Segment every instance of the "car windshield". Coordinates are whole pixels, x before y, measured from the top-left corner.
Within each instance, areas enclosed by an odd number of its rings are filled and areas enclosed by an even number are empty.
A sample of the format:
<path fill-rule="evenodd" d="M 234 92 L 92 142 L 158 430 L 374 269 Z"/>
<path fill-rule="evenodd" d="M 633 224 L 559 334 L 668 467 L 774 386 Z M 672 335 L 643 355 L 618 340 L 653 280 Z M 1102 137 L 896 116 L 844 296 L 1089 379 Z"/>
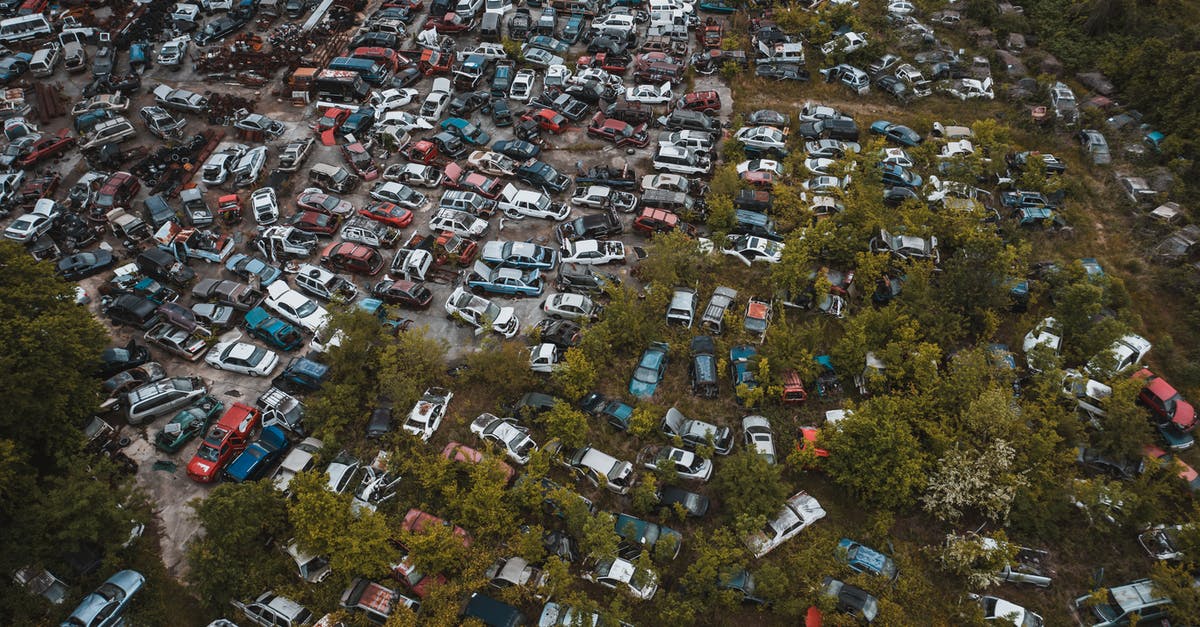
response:
<path fill-rule="evenodd" d="M 646 382 L 655 382 L 657 378 L 657 371 L 653 368 L 643 366 L 639 366 L 635 372 L 634 378 L 639 381 Z"/>
<path fill-rule="evenodd" d="M 219 449 L 210 445 L 206 442 L 201 445 L 197 451 L 196 456 L 201 459 L 212 462 L 217 461 L 219 454 Z"/>
<path fill-rule="evenodd" d="M 489 321 L 494 323 L 495 321 L 499 319 L 501 312 L 501 308 L 494 303 L 489 303 L 489 304 L 484 311 L 484 317 Z"/>
<path fill-rule="evenodd" d="M 306 300 L 304 304 L 300 305 L 296 310 L 296 314 L 299 318 L 303 318 L 307 317 L 315 312 L 317 308 L 317 304 L 310 300 Z"/>

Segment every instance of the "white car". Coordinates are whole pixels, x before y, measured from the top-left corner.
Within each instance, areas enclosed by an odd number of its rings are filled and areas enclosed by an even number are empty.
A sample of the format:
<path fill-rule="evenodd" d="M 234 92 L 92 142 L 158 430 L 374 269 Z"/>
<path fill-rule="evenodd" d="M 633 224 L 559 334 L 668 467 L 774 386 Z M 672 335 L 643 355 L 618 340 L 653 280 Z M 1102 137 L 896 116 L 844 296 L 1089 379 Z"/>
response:
<path fill-rule="evenodd" d="M 18 242 L 26 243 L 36 240 L 47 233 L 54 225 L 61 213 L 56 202 L 50 199 L 39 199 L 32 210 L 13 221 L 4 232 L 5 238 Z"/>
<path fill-rule="evenodd" d="M 915 6 L 906 0 L 892 0 L 888 3 L 886 11 L 890 14 L 900 16 L 906 16 L 912 14 L 915 10 Z"/>
<path fill-rule="evenodd" d="M 752 126 L 740 128 L 733 137 L 749 147 L 760 149 L 767 149 L 786 150 L 786 133 L 779 128 L 768 126 Z"/>
<path fill-rule="evenodd" d="M 1040 627 L 1045 624 L 1041 616 L 1016 604 L 1001 598 L 992 596 L 981 596 L 970 594 L 970 598 L 977 600 L 982 608 L 984 620 L 991 624 L 1008 624 L 1018 627 Z"/>
<path fill-rule="evenodd" d="M 426 204 L 427 200 L 426 196 L 402 183 L 394 181 L 387 181 L 375 185 L 370 191 L 369 196 L 376 200 L 391 202 L 406 208 L 414 210 L 419 210 Z"/>
<path fill-rule="evenodd" d="M 820 176 L 829 176 L 833 174 L 832 169 L 838 161 L 827 158 L 807 158 L 804 163 L 806 170 L 811 173 Z"/>
<path fill-rule="evenodd" d="M 252 212 L 257 224 L 261 226 L 265 226 L 273 224 L 279 220 L 279 208 L 276 193 L 274 189 L 270 187 L 266 187 L 255 190 L 250 196 Z"/>
<path fill-rule="evenodd" d="M 233 144 L 213 153 L 205 162 L 201 169 L 201 182 L 208 186 L 218 186 L 226 182 L 234 166 L 250 148 L 241 144 Z"/>
<path fill-rule="evenodd" d="M 444 180 L 444 173 L 442 169 L 434 166 L 416 163 L 400 163 L 389 165 L 384 171 L 382 176 L 385 181 L 393 181 L 429 188 L 438 188 Z"/>
<path fill-rule="evenodd" d="M 802 183 L 803 189 L 819 194 L 832 194 L 841 191 L 849 184 L 850 180 L 848 176 L 843 179 L 833 176 L 817 176 Z"/>
<path fill-rule="evenodd" d="M 829 55 L 839 50 L 847 54 L 855 52 L 867 46 L 868 43 L 866 33 L 852 32 L 847 32 L 838 36 L 821 46 L 822 54 Z"/>
<path fill-rule="evenodd" d="M 757 261 L 769 263 L 780 263 L 785 244 L 757 236 L 732 234 L 727 236 L 722 252 L 727 255 L 733 256 L 748 266 Z"/>
<path fill-rule="evenodd" d="M 544 49 L 533 47 L 528 44 L 522 44 L 522 59 L 527 63 L 536 67 L 545 68 L 555 65 L 562 65 L 566 62 L 563 58 Z"/>
<path fill-rule="evenodd" d="M 974 154 L 974 148 L 972 142 L 966 138 L 960 140 L 950 141 L 945 144 L 937 156 L 940 159 L 948 159 L 964 157 Z"/>
<path fill-rule="evenodd" d="M 638 461 L 647 469 L 658 471 L 665 465 L 675 473 L 681 479 L 705 482 L 711 478 L 713 467 L 711 460 L 699 456 L 693 452 L 685 449 L 672 446 L 649 445 L 638 454 Z"/>
<path fill-rule="evenodd" d="M 994 100 L 993 81 L 989 76 L 981 81 L 977 79 L 963 78 L 944 83 L 941 87 L 941 91 L 961 100 L 976 99 Z"/>
<path fill-rule="evenodd" d="M 489 413 L 483 413 L 471 423 L 470 430 L 486 442 L 492 442 L 503 448 L 507 457 L 516 463 L 523 465 L 528 463 L 531 452 L 537 450 L 537 445 L 529 436 L 529 429 L 519 425 L 512 419 L 501 418 Z"/>
<path fill-rule="evenodd" d="M 269 376 L 279 364 L 279 356 L 274 352 L 252 343 L 237 340 L 219 343 L 210 350 L 205 358 L 206 363 L 212 367 L 253 377 L 264 376 Z"/>
<path fill-rule="evenodd" d="M 1052 317 L 1047 317 L 1039 322 L 1033 329 L 1024 336 L 1023 343 L 1023 351 L 1026 355 L 1026 364 L 1032 372 L 1040 371 L 1030 363 L 1029 353 L 1039 346 L 1045 346 L 1056 356 L 1060 354 L 1062 339 L 1061 325 Z"/>
<path fill-rule="evenodd" d="M 771 172 L 778 176 L 783 176 L 784 172 L 784 167 L 782 163 L 774 160 L 762 159 L 754 159 L 741 162 L 736 166 L 736 170 L 739 175 L 750 172 Z"/>
<path fill-rule="evenodd" d="M 465 211 L 450 209 L 441 209 L 429 221 L 430 230 L 434 232 L 449 231 L 461 237 L 472 239 L 478 239 L 486 236 L 489 226 L 488 221 Z"/>
<path fill-rule="evenodd" d="M 789 498 L 782 511 L 761 530 L 746 538 L 746 543 L 756 559 L 762 557 L 809 526 L 825 516 L 826 512 L 815 498 L 802 491 Z"/>
<path fill-rule="evenodd" d="M 641 84 L 633 87 L 627 88 L 625 92 L 626 100 L 630 102 L 635 102 L 652 105 L 663 104 L 670 102 L 673 98 L 672 85 L 667 81 L 659 85 Z"/>
<path fill-rule="evenodd" d="M 518 165 L 515 160 L 505 155 L 491 151 L 478 150 L 472 152 L 468 157 L 468 163 L 472 168 L 489 175 L 506 177 L 514 175 Z"/>
<path fill-rule="evenodd" d="M 389 111 L 384 113 L 375 126 L 382 128 L 386 127 L 406 132 L 416 130 L 428 130 L 433 128 L 431 122 L 420 117 L 410 112 L 404 111 Z"/>
<path fill-rule="evenodd" d="M 463 286 L 458 286 L 452 293 L 444 305 L 445 313 L 455 320 L 474 327 L 477 335 L 490 325 L 492 331 L 508 339 L 515 337 L 520 330 L 520 324 L 513 307 L 502 307 L 483 297 L 468 292 Z"/>
<path fill-rule="evenodd" d="M 472 48 L 456 51 L 457 60 L 460 62 L 473 55 L 478 55 L 483 57 L 492 61 L 500 61 L 507 58 L 507 54 L 503 47 L 500 43 L 490 42 L 480 42 Z"/>
<path fill-rule="evenodd" d="M 742 425 L 744 440 L 747 449 L 753 451 L 770 464 L 776 464 L 776 453 L 771 425 L 764 416 L 751 415 L 743 418 Z"/>
<path fill-rule="evenodd" d="M 554 201 L 549 195 L 541 192 L 520 189 L 509 183 L 502 191 L 497 203 L 497 208 L 510 218 L 517 219 L 529 217 L 560 221 L 566 219 L 570 213 L 570 206 L 564 203 Z"/>
<path fill-rule="evenodd" d="M 263 303 L 266 308 L 272 310 L 285 320 L 303 328 L 310 332 L 315 333 L 326 325 L 330 317 L 327 311 L 317 303 L 300 292 L 291 288 L 283 281 L 274 281 L 267 288 L 267 296 Z"/>
<path fill-rule="evenodd" d="M 836 109 L 832 107 L 818 103 L 807 101 L 801 108 L 799 112 L 799 121 L 818 121 L 830 119 L 836 119 L 846 117 Z"/>
<path fill-rule="evenodd" d="M 914 167 L 913 161 L 910 155 L 903 148 L 895 147 L 881 149 L 880 156 L 880 163 L 895 165 L 906 169 Z"/>
<path fill-rule="evenodd" d="M 626 264 L 626 254 L 623 242 L 603 240 L 586 239 L 575 241 L 563 241 L 560 257 L 560 262 L 564 264 L 574 263 L 584 265 L 602 265 L 610 263 Z"/>
<path fill-rule="evenodd" d="M 543 78 L 543 89 L 551 87 L 564 87 L 571 76 L 571 71 L 566 65 L 553 65 L 548 67 Z"/>
<path fill-rule="evenodd" d="M 652 571 L 641 571 L 630 561 L 616 557 L 600 559 L 592 570 L 583 573 L 582 578 L 612 589 L 626 589 L 638 599 L 649 600 L 653 598 L 658 588 L 658 575 Z"/>
<path fill-rule="evenodd" d="M 485 13 L 494 13 L 502 16 L 514 10 L 515 8 L 512 0 L 485 0 Z"/>
<path fill-rule="evenodd" d="M 414 406 L 402 426 L 403 430 L 419 437 L 426 442 L 430 439 L 441 423 L 445 415 L 448 404 L 453 397 L 453 393 L 443 388 L 428 388 Z"/>
<path fill-rule="evenodd" d="M 660 145 L 651 165 L 657 170 L 684 175 L 707 175 L 713 166 L 711 160 L 706 152 L 670 145 Z"/>
<path fill-rule="evenodd" d="M 832 139 L 821 139 L 806 142 L 805 146 L 805 150 L 809 157 L 815 157 L 832 158 L 836 159 L 844 157 L 848 153 L 860 153 L 861 147 L 858 143 L 848 142 Z"/>
<path fill-rule="evenodd" d="M 509 93 L 509 98 L 522 102 L 527 102 L 531 99 L 536 76 L 533 70 L 527 69 L 521 69 L 515 75 L 512 82 Z"/>
<path fill-rule="evenodd" d="M 161 46 L 157 55 L 157 64 L 166 67 L 177 67 L 181 65 L 186 55 L 189 43 L 189 39 L 186 35 L 168 41 Z"/>
<path fill-rule="evenodd" d="M 403 89 L 388 89 L 381 92 L 375 92 L 371 94 L 369 102 L 371 107 L 376 111 L 377 115 L 381 115 L 385 112 L 404 107 L 412 103 L 419 94 L 418 90 L 410 88 Z"/>
<path fill-rule="evenodd" d="M 550 295 L 542 305 L 542 309 L 549 317 L 557 319 L 590 320 L 598 316 L 600 309 L 591 299 L 584 295 L 572 293 L 556 293 Z"/>
<path fill-rule="evenodd" d="M 422 104 L 419 115 L 424 120 L 432 124 L 438 121 L 447 107 L 451 99 L 452 89 L 452 84 L 450 80 L 442 76 L 434 80 L 431 91 Z"/>

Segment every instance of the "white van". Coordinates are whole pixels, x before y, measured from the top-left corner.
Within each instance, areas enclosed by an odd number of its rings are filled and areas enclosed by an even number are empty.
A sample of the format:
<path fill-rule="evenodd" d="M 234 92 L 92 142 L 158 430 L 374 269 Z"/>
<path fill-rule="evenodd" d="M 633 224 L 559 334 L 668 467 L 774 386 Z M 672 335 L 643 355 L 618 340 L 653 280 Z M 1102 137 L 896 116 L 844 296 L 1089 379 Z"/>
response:
<path fill-rule="evenodd" d="M 52 76 L 57 66 L 63 60 L 62 47 L 56 43 L 52 43 L 50 46 L 37 50 L 34 54 L 30 63 L 30 72 L 36 77 L 47 77 Z"/>
<path fill-rule="evenodd" d="M 43 14 L 33 14 L 0 20 L 0 43 L 9 44 L 33 39 L 53 34 L 53 29 L 50 23 Z"/>

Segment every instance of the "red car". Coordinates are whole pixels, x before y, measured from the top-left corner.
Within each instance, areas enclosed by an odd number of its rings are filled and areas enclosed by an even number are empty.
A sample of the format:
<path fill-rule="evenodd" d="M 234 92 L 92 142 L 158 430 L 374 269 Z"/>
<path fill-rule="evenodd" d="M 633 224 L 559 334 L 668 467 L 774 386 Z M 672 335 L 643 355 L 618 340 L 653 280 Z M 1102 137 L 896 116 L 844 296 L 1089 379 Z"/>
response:
<path fill-rule="evenodd" d="M 291 221 L 291 225 L 302 231 L 323 237 L 332 237 L 340 225 L 341 220 L 339 216 L 318 211 L 304 210 L 297 213 Z"/>
<path fill-rule="evenodd" d="M 220 470 L 249 445 L 251 432 L 259 425 L 261 417 L 260 410 L 242 403 L 234 403 L 226 411 L 217 424 L 211 428 L 187 467 L 187 475 L 195 481 L 205 483 L 214 481 Z"/>
<path fill-rule="evenodd" d="M 678 215 L 666 210 L 654 208 L 643 208 L 639 215 L 634 219 L 632 229 L 646 234 L 661 233 L 669 232 L 681 228 L 682 223 Z"/>
<path fill-rule="evenodd" d="M 424 283 L 406 280 L 394 280 L 386 279 L 374 285 L 371 291 L 372 295 L 389 304 L 394 304 L 413 309 L 426 309 L 432 301 L 433 294 Z"/>
<path fill-rule="evenodd" d="M 348 165 L 365 181 L 371 181 L 377 179 L 380 174 L 372 158 L 366 148 L 359 142 L 348 144 L 344 144 L 341 149 L 344 158 Z"/>
<path fill-rule="evenodd" d="M 1139 394 L 1138 401 L 1149 407 L 1152 412 L 1160 422 L 1170 421 L 1180 430 L 1184 432 L 1191 432 L 1197 425 L 1194 407 L 1182 397 L 1180 393 L 1162 378 L 1153 374 L 1148 368 L 1144 368 L 1133 376 L 1145 380 L 1145 385 Z"/>
<path fill-rule="evenodd" d="M 339 216 L 349 216 L 353 211 L 353 206 L 350 202 L 318 190 L 312 191 L 305 190 L 298 195 L 296 202 L 299 208 Z"/>
<path fill-rule="evenodd" d="M 649 141 L 645 124 L 634 126 L 624 121 L 605 117 L 602 112 L 597 112 L 587 130 L 588 136 L 602 138 L 619 147 L 629 146 L 638 147 L 646 147 Z"/>
<path fill-rule="evenodd" d="M 715 114 L 719 113 L 721 106 L 721 100 L 718 92 L 714 91 L 702 91 L 700 92 L 693 92 L 685 94 L 676 104 L 678 108 Z"/>
<path fill-rule="evenodd" d="M 593 68 L 598 68 L 614 74 L 625 74 L 632 59 L 625 55 L 612 55 L 608 53 L 601 52 L 593 56 L 583 56 L 578 59 L 576 64 L 578 69 Z"/>
<path fill-rule="evenodd" d="M 369 218 L 397 228 L 405 228 L 413 221 L 413 215 L 411 211 L 393 203 L 384 201 L 379 201 L 371 204 L 359 211 L 359 214 Z"/>
<path fill-rule="evenodd" d="M 53 135 L 44 135 L 33 143 L 29 148 L 29 152 L 17 159 L 16 163 L 19 167 L 28 168 L 67 150 L 76 144 L 76 138 L 70 136 L 69 130 L 65 128 Z"/>
<path fill-rule="evenodd" d="M 458 189 L 475 192 L 489 199 L 497 199 L 504 187 L 504 182 L 497 178 L 477 172 L 465 170 L 455 163 L 445 165 L 444 171 L 445 175 L 444 186 L 451 189 Z"/>
<path fill-rule="evenodd" d="M 741 180 L 755 187 L 765 189 L 772 188 L 778 178 L 775 172 L 767 170 L 762 170 L 758 171 L 744 171 L 740 175 Z"/>
<path fill-rule="evenodd" d="M 441 574 L 428 576 L 418 570 L 408 555 L 407 550 L 402 550 L 404 554 L 402 560 L 397 564 L 392 565 L 393 576 L 399 580 L 419 598 L 424 599 L 430 592 L 432 587 L 445 584 L 447 580 Z"/>
<path fill-rule="evenodd" d="M 426 21 L 424 29 L 435 28 L 439 34 L 450 34 L 466 32 L 474 28 L 476 21 L 472 18 L 468 18 L 454 12 L 448 12 L 440 18 L 431 17 Z"/>
<path fill-rule="evenodd" d="M 566 118 L 556 111 L 546 108 L 538 108 L 522 116 L 521 121 L 535 121 L 541 130 L 559 134 L 565 131 L 567 126 L 567 122 Z"/>
<path fill-rule="evenodd" d="M 424 8 L 424 4 L 423 0 L 385 0 L 381 7 L 383 9 L 396 7 L 399 8 L 408 8 L 411 13 L 415 13 Z"/>
<path fill-rule="evenodd" d="M 342 125 L 352 112 L 348 109 L 334 107 L 325 110 L 322 117 L 318 120 L 314 130 L 315 130 L 323 145 L 331 146 L 336 143 L 335 135 Z"/>
<path fill-rule="evenodd" d="M 437 526 L 449 527 L 453 529 L 453 534 L 459 538 L 464 547 L 470 547 L 473 541 L 469 533 L 464 529 L 448 522 L 436 516 L 414 508 L 406 513 L 402 527 L 406 531 L 412 533 L 419 533 Z"/>
<path fill-rule="evenodd" d="M 372 276 L 379 273 L 385 266 L 384 257 L 374 248 L 352 242 L 337 242 L 329 245 L 322 253 L 321 263 L 338 270 L 352 273 Z"/>
<path fill-rule="evenodd" d="M 409 161 L 427 165 L 435 164 L 441 160 L 441 156 L 436 144 L 429 140 L 420 140 L 401 149 L 399 154 Z"/>
<path fill-rule="evenodd" d="M 94 204 L 96 209 L 103 212 L 119 207 L 128 207 L 128 203 L 140 189 L 140 183 L 137 178 L 127 172 L 119 171 L 114 173 L 107 179 L 97 195 Z"/>

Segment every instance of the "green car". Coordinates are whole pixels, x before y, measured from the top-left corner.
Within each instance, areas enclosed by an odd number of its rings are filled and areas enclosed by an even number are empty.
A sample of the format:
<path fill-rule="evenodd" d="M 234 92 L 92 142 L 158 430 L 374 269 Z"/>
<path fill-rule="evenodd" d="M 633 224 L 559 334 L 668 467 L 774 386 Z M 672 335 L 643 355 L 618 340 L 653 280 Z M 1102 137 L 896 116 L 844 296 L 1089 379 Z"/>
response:
<path fill-rule="evenodd" d="M 204 396 L 191 406 L 179 412 L 164 426 L 155 439 L 155 444 L 158 449 L 170 453 L 176 452 L 192 439 L 203 433 L 212 419 L 221 413 L 224 407 L 223 403 L 210 396 Z"/>

